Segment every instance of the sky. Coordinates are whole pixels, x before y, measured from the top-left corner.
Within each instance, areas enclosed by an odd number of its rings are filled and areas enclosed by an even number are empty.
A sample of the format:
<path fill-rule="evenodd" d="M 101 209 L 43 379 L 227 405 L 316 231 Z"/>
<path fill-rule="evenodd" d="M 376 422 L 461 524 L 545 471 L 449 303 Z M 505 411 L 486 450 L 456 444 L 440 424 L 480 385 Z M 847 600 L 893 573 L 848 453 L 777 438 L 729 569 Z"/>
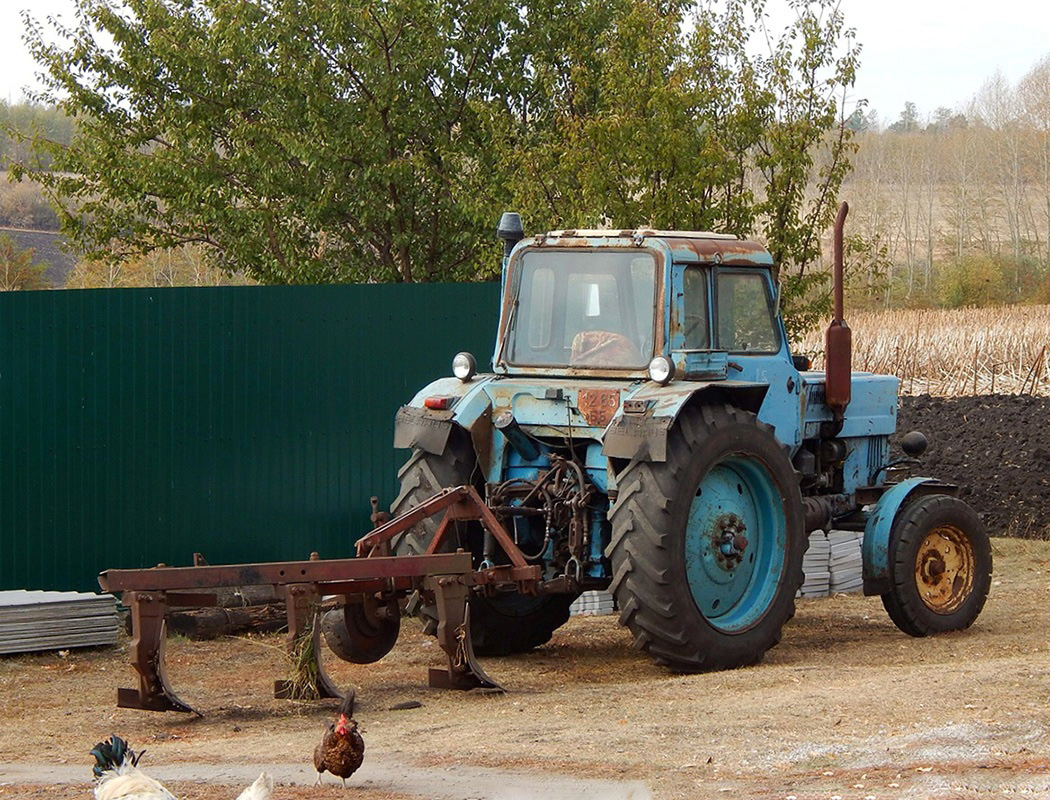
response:
<path fill-rule="evenodd" d="M 841 0 L 847 25 L 856 28 L 858 41 L 863 45 L 862 62 L 852 100 L 865 99 L 884 122 L 894 122 L 907 100 L 915 103 L 924 118 L 942 106 L 953 109 L 964 107 L 986 80 L 999 70 L 1012 86 L 1042 58 L 1050 55 L 1050 7 L 1045 0 L 923 0 Z M 39 20 L 52 13 L 72 22 L 72 0 L 0 0 L 0 96 L 12 103 L 21 100 L 23 87 L 35 85 L 35 65 L 21 40 L 23 25 L 18 11 L 28 7 Z M 787 19 L 787 0 L 766 0 L 772 21 Z"/>

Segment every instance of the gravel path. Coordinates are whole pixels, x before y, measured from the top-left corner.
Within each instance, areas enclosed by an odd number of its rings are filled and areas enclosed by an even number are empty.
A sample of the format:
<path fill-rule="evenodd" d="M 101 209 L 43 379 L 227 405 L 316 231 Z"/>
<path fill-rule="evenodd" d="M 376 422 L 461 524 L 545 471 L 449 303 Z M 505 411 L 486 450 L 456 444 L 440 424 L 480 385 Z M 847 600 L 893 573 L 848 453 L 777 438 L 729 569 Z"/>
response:
<path fill-rule="evenodd" d="M 652 795 L 642 782 L 625 783 L 610 781 L 578 779 L 565 776 L 524 773 L 477 767 L 411 767 L 392 761 L 370 760 L 348 781 L 347 787 L 360 787 L 414 795 L 437 800 L 560 800 L 650 800 Z M 182 781 L 247 786 L 265 769 L 279 784 L 313 785 L 317 774 L 309 767 L 299 764 L 220 765 L 214 764 L 174 764 L 151 766 L 146 773 L 163 783 Z M 21 763 L 0 763 L 0 784 L 44 783 L 89 785 L 85 766 Z M 338 785 L 339 780 L 325 774 L 323 782 Z"/>

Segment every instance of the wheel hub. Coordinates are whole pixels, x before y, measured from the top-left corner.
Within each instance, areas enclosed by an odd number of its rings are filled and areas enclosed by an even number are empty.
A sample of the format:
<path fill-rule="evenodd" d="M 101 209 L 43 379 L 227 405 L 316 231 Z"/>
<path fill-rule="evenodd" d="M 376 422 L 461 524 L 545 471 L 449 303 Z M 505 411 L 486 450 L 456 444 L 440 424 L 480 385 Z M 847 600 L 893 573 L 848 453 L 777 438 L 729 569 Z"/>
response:
<path fill-rule="evenodd" d="M 944 525 L 931 529 L 921 544 L 916 555 L 915 572 L 916 585 L 921 600 L 931 610 L 940 614 L 949 614 L 956 610 L 969 594 L 973 586 L 975 569 L 975 558 L 970 540 L 956 526 Z"/>
<path fill-rule="evenodd" d="M 685 542 L 685 567 L 691 593 L 698 609 L 712 626 L 724 632 L 742 631 L 757 623 L 765 614 L 774 598 L 782 573 L 786 533 L 782 502 L 778 491 L 764 465 L 744 457 L 730 457 L 714 466 L 701 481 L 690 509 Z"/>
<path fill-rule="evenodd" d="M 716 522 L 711 532 L 711 537 L 719 566 L 728 571 L 736 567 L 743 560 L 748 541 L 745 535 L 746 526 L 743 520 L 735 514 L 730 513 L 722 516 Z"/>

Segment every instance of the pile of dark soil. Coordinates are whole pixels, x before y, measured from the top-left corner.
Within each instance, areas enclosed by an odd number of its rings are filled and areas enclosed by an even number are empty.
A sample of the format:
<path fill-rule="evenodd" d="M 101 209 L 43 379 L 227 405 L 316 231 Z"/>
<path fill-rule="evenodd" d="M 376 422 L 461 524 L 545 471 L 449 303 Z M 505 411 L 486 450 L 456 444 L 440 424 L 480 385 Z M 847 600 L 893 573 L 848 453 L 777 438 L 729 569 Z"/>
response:
<path fill-rule="evenodd" d="M 960 485 L 962 497 L 981 515 L 991 534 L 1043 538 L 1050 536 L 1050 398 L 1004 395 L 946 398 L 924 395 L 900 398 L 898 433 L 920 430 L 929 438 L 929 447 L 914 474 L 928 475 Z"/>

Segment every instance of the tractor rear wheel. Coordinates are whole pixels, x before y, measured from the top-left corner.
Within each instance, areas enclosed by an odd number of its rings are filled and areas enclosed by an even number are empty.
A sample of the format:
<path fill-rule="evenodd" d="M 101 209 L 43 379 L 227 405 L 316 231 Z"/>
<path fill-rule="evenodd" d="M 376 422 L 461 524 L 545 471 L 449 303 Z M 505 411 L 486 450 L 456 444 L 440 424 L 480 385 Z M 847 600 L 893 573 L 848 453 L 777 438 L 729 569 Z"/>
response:
<path fill-rule="evenodd" d="M 770 429 L 752 414 L 730 406 L 711 406 L 684 409 L 668 437 L 666 462 L 635 462 L 618 476 L 619 494 L 611 511 L 612 537 L 607 553 L 613 567 L 612 589 L 621 610 L 620 621 L 631 630 L 636 646 L 652 655 L 657 662 L 684 672 L 733 668 L 755 663 L 780 640 L 782 626 L 794 615 L 796 592 L 803 580 L 802 561 L 805 547 L 804 520 L 797 478 L 785 451 Z"/>
<path fill-rule="evenodd" d="M 576 596 L 568 594 L 544 595 L 532 597 L 520 594 L 506 594 L 492 597 L 475 596 L 471 601 L 471 631 L 474 650 L 479 655 L 497 656 L 525 652 L 546 643 L 552 637 L 553 631 L 565 624 L 570 617 L 570 607 Z"/>
<path fill-rule="evenodd" d="M 894 521 L 890 539 L 891 590 L 882 596 L 883 604 L 892 620 L 900 630 L 912 636 L 921 637 L 969 627 L 982 610 L 991 585 L 992 561 L 990 543 L 984 526 L 975 512 L 964 501 L 945 495 L 930 495 L 906 504 L 898 513 Z"/>
<path fill-rule="evenodd" d="M 554 631 L 569 619 L 569 609 L 575 595 L 544 595 L 533 597 L 515 594 L 490 596 L 471 595 L 471 634 L 474 651 L 479 655 L 502 655 L 525 652 L 549 641 Z M 391 514 L 395 516 L 417 505 L 443 489 L 453 486 L 473 483 L 476 459 L 467 431 L 457 427 L 453 429 L 444 455 L 440 456 L 414 449 L 409 459 L 399 472 L 401 491 L 391 507 Z M 393 552 L 397 555 L 424 553 L 440 522 L 440 516 L 427 518 L 391 541 Z M 430 633 L 436 632 L 436 609 L 424 606 L 420 611 L 424 621 L 424 628 Z"/>

